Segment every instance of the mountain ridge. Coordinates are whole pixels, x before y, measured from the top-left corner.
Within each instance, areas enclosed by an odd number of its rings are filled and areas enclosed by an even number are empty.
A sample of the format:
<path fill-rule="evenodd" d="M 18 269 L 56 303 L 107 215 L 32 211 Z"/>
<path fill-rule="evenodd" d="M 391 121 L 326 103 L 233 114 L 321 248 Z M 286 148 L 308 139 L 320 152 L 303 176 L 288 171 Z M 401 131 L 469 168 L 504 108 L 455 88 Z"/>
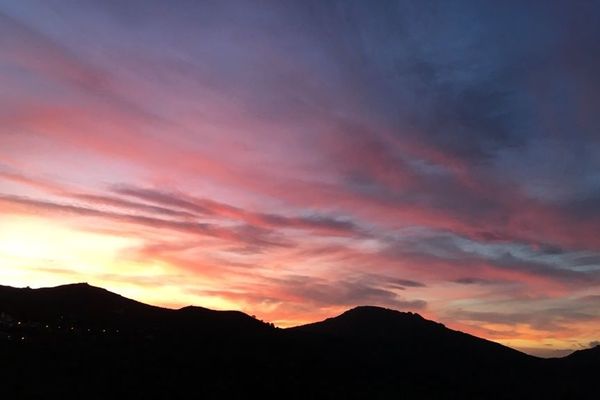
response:
<path fill-rule="evenodd" d="M 217 311 L 195 306 L 170 309 L 147 305 L 90 285 L 76 284 L 40 289 L 0 287 L 0 365 L 5 373 L 0 375 L 0 385 L 11 398 L 33 398 L 48 397 L 97 399 L 131 397 L 185 399 L 191 392 L 208 399 L 255 397 L 299 399 L 427 398 L 446 399 L 595 399 L 594 373 L 600 368 L 600 347 L 576 352 L 567 357 L 552 359 L 537 358 L 502 345 L 449 328 L 411 312 L 403 312 L 376 306 L 359 306 L 325 320 L 282 330 L 239 311 Z"/>
<path fill-rule="evenodd" d="M 33 294 L 45 295 L 43 299 L 45 306 L 53 306 L 64 305 L 64 300 L 72 300 L 63 296 L 82 296 L 89 299 L 92 295 L 103 296 L 103 300 L 111 300 L 109 304 L 113 307 L 118 300 L 126 307 L 137 307 L 136 311 L 144 309 L 148 312 L 152 310 L 165 313 L 196 314 L 206 317 L 207 315 L 237 317 L 247 320 L 256 320 L 256 318 L 238 310 L 215 310 L 195 305 L 189 305 L 178 308 L 170 308 L 147 304 L 121 295 L 101 287 L 95 286 L 85 282 L 77 282 L 54 286 L 34 288 L 26 287 L 22 288 L 4 285 L 0 285 L 0 311 L 8 312 L 1 307 L 6 308 L 6 290 L 21 297 Z M 340 329 L 339 322 L 352 325 L 352 321 L 358 322 L 353 328 L 368 327 L 369 331 L 353 332 L 363 334 L 367 333 L 372 335 L 378 332 L 372 330 L 373 322 L 384 322 L 393 318 L 403 318 L 403 323 L 408 324 L 420 323 L 433 329 L 445 329 L 495 344 L 531 357 L 540 358 L 490 340 L 467 333 L 449 328 L 439 322 L 427 319 L 415 312 L 394 310 L 390 308 L 372 305 L 358 305 L 343 312 L 337 316 L 329 317 L 323 320 L 280 329 L 291 331 L 300 331 L 311 332 L 330 329 Z M 562 358 L 569 357 L 582 350 L 576 350 Z M 54 297 L 55 302 L 49 301 L 48 295 L 58 295 Z M 327 332 L 338 336 L 340 332 Z M 273 323 L 264 323 L 273 327 Z M 330 325 L 338 323 L 335 327 Z M 347 325 L 347 329 L 352 327 Z"/>

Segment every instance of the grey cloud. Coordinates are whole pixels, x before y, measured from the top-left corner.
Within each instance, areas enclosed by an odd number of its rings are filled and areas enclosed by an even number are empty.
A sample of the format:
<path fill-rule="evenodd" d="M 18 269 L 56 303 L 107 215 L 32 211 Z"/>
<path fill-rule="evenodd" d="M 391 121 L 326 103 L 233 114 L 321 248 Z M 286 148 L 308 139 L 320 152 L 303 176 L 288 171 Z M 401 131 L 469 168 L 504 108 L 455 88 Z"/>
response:
<path fill-rule="evenodd" d="M 142 200 L 164 205 L 171 207 L 179 208 L 205 215 L 211 215 L 212 213 L 209 206 L 205 204 L 197 204 L 201 201 L 192 201 L 185 199 L 181 196 L 174 194 L 152 189 L 146 189 L 122 185 L 118 185 L 112 188 L 114 192 L 122 195 L 134 197 Z"/>
<path fill-rule="evenodd" d="M 401 297 L 391 288 L 387 288 L 384 281 L 379 282 L 373 281 L 373 277 L 364 277 L 348 278 L 334 281 L 330 281 L 320 278 L 304 276 L 290 276 L 273 281 L 274 283 L 285 288 L 287 292 L 323 305 L 343 305 L 347 306 L 366 305 L 381 305 L 399 309 L 423 309 L 428 304 L 422 300 L 408 300 Z"/>
<path fill-rule="evenodd" d="M 410 280 L 402 279 L 390 279 L 391 282 L 395 284 L 399 285 L 403 287 L 426 287 L 426 285 L 422 282 Z"/>
<path fill-rule="evenodd" d="M 350 220 L 315 214 L 304 216 L 287 216 L 269 213 L 253 212 L 209 199 L 193 197 L 182 193 L 166 192 L 161 190 L 141 188 L 124 185 L 117 185 L 111 189 L 116 193 L 172 208 L 177 208 L 204 215 L 244 221 L 249 224 L 256 224 L 273 228 L 286 228 L 316 230 L 359 235 L 364 234 L 358 226 Z"/>
<path fill-rule="evenodd" d="M 538 256 L 548 254 L 543 250 L 527 254 L 526 258 L 520 253 L 525 246 L 521 243 L 504 243 L 500 245 L 477 242 L 469 239 L 448 233 L 440 233 L 421 237 L 413 237 L 401 240 L 392 240 L 381 253 L 385 257 L 391 260 L 411 261 L 415 264 L 425 267 L 431 263 L 444 264 L 453 270 L 453 274 L 483 265 L 488 265 L 498 269 L 519 271 L 552 279 L 570 284 L 589 286 L 600 283 L 600 271 L 596 270 L 583 271 L 576 268 L 582 261 L 572 262 L 571 257 L 577 260 L 577 255 L 563 250 L 561 263 L 551 262 Z M 473 283 L 487 284 L 492 282 L 484 282 L 476 276 L 459 277 L 455 282 L 466 284 Z M 595 258 L 583 261 L 595 261 Z M 494 284 L 506 283 L 498 281 Z"/>
<path fill-rule="evenodd" d="M 526 324 L 537 330 L 557 331 L 574 322 L 581 321 L 592 321 L 600 319 L 600 315 L 589 312 L 582 312 L 567 308 L 548 308 L 546 309 L 523 312 L 495 312 L 491 311 L 487 312 L 459 310 L 447 314 L 452 318 L 464 321 L 492 323 L 511 325 Z"/>
<path fill-rule="evenodd" d="M 507 282 L 503 280 L 493 280 L 480 278 L 470 277 L 462 277 L 464 278 L 459 278 L 452 281 L 455 283 L 467 285 L 487 285 L 506 284 Z"/>
<path fill-rule="evenodd" d="M 68 194 L 69 197 L 91 203 L 95 205 L 107 205 L 112 206 L 156 214 L 160 214 L 168 216 L 192 218 L 199 216 L 185 211 L 184 211 L 136 202 L 123 199 L 111 196 L 76 193 Z"/>

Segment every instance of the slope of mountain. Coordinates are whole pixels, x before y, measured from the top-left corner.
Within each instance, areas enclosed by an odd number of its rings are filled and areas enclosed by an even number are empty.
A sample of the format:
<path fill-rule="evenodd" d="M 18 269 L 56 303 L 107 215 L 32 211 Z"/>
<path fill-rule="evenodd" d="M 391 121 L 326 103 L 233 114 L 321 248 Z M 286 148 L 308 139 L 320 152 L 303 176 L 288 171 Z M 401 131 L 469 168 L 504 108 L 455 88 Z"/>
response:
<path fill-rule="evenodd" d="M 0 285 L 0 310 L 14 319 L 25 322 L 38 322 L 55 326 L 90 328 L 148 330 L 171 330 L 180 329 L 207 332 L 216 330 L 220 332 L 241 329 L 250 331 L 268 329 L 268 325 L 238 311 L 216 311 L 200 307 L 189 306 L 178 310 L 173 310 L 149 305 L 132 300 L 106 290 L 83 283 L 48 288 L 32 289 L 28 288 L 20 289 Z"/>
<path fill-rule="evenodd" d="M 597 345 L 588 349 L 578 350 L 567 356 L 563 358 L 564 361 L 569 362 L 587 364 L 597 363 L 600 362 L 600 345 Z"/>
<path fill-rule="evenodd" d="M 151 306 L 131 300 L 101 288 L 94 287 L 84 283 L 80 283 L 48 288 L 32 289 L 28 288 L 18 289 L 4 286 L 0 286 L 0 304 L 4 312 L 22 320 L 42 321 L 75 320 L 89 324 L 123 323 L 131 321 L 131 318 L 142 319 L 146 316 L 168 311 L 157 307 Z"/>
<path fill-rule="evenodd" d="M 483 359 L 488 358 L 494 362 L 518 360 L 533 361 L 533 357 L 502 345 L 461 332 L 448 329 L 442 324 L 425 319 L 417 313 L 403 312 L 379 307 L 367 306 L 360 306 L 345 312 L 337 317 L 329 318 L 324 321 L 292 328 L 293 331 L 324 335 L 340 340 L 360 341 L 363 346 L 374 345 L 390 349 L 390 345 L 404 354 L 427 355 L 436 355 L 440 357 L 458 357 L 462 359 L 466 357 Z"/>
<path fill-rule="evenodd" d="M 459 399 L 593 399 L 596 395 L 593 373 L 600 368 L 599 348 L 577 352 L 562 359 L 547 360 L 535 358 L 498 344 L 453 330 L 415 314 L 374 307 L 361 306 L 321 322 L 288 329 L 278 329 L 237 311 L 215 311 L 199 307 L 189 307 L 173 310 L 146 305 L 89 285 L 77 284 L 43 289 L 17 289 L 0 285 L 0 386 L 8 398 L 37 398 L 48 397 L 97 399 L 112 398 L 214 398 L 365 399 L 412 398 Z"/>

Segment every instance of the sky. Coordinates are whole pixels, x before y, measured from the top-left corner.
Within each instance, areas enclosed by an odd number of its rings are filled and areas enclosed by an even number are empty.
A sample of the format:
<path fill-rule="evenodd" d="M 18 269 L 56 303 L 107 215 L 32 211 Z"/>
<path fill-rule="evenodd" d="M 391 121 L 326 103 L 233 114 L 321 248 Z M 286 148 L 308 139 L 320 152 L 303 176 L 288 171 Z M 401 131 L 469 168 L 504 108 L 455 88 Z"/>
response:
<path fill-rule="evenodd" d="M 194 304 L 216 309 L 238 309 L 283 327 L 321 320 L 358 305 L 369 304 L 418 313 L 458 329 L 541 356 L 555 356 L 592 345 L 600 339 L 600 3 L 591 1 L 242 1 L 0 0 L 0 285 L 40 287 L 84 281 L 151 304 L 173 307 Z"/>

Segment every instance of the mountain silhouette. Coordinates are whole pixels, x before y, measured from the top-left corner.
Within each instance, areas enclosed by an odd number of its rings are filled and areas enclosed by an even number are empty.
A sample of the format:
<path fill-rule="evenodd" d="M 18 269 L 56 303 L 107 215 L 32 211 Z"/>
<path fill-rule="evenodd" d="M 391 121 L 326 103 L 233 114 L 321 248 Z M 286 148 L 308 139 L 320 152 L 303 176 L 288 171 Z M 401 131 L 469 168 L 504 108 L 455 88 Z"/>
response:
<path fill-rule="evenodd" d="M 578 350 L 569 355 L 565 357 L 565 361 L 566 360 L 579 363 L 592 363 L 600 361 L 600 345 L 596 345 L 593 347 L 588 349 Z"/>
<path fill-rule="evenodd" d="M 0 385 L 7 398 L 38 398 L 47 397 L 99 399 L 128 397 L 157 399 L 220 398 L 363 399 L 391 398 L 480 399 L 596 399 L 595 373 L 600 367 L 600 347 L 579 351 L 559 359 L 540 359 L 490 341 L 451 329 L 415 314 L 370 306 L 360 306 L 324 321 L 282 330 L 239 311 L 218 311 L 191 306 L 176 310 L 147 305 L 87 284 L 75 284 L 43 289 L 22 289 L 0 286 L 0 348 L 2 371 Z"/>
<path fill-rule="evenodd" d="M 167 310 L 137 302 L 106 290 L 83 283 L 48 288 L 32 289 L 28 288 L 22 289 L 0 286 L 0 302 L 3 311 L 24 320 L 51 321 L 65 319 L 95 325 L 128 323 L 133 318 L 137 321 L 149 316 L 161 314 L 168 311 Z"/>
<path fill-rule="evenodd" d="M 329 318 L 324 321 L 292 328 L 292 330 L 330 336 L 337 339 L 360 341 L 364 346 L 370 344 L 388 347 L 393 344 L 395 350 L 400 350 L 405 354 L 409 353 L 422 355 L 426 354 L 431 355 L 435 354 L 446 357 L 465 357 L 490 358 L 496 362 L 500 360 L 535 359 L 533 357 L 500 344 L 447 328 L 443 324 L 428 320 L 416 313 L 399 311 L 373 306 L 360 306 L 345 312 L 337 317 Z"/>
<path fill-rule="evenodd" d="M 0 310 L 13 317 L 25 321 L 42 321 L 57 325 L 84 326 L 88 328 L 104 328 L 172 330 L 181 329 L 206 332 L 213 331 L 221 333 L 240 329 L 250 331 L 269 329 L 268 325 L 238 311 L 216 311 L 200 307 L 190 306 L 175 310 L 153 306 L 132 300 L 104 289 L 92 286 L 86 283 L 78 283 L 49 288 L 31 289 L 22 289 L 0 286 Z"/>

